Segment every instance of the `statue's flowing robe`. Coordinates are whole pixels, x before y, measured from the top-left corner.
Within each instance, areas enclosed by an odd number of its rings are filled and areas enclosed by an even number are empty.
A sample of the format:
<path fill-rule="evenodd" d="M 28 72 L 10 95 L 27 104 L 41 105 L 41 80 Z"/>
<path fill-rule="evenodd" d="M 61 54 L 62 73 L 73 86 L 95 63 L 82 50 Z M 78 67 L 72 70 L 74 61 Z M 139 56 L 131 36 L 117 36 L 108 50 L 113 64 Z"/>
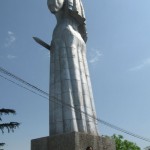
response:
<path fill-rule="evenodd" d="M 63 7 L 64 13 L 68 13 L 62 20 L 62 22 L 57 24 L 53 33 L 50 62 L 50 135 L 63 134 L 61 133 L 80 132 L 89 133 L 94 135 L 98 135 L 96 122 L 95 117 L 96 119 L 95 109 L 90 78 L 86 56 L 86 46 L 84 38 L 86 34 L 85 25 L 85 18 L 82 3 L 80 0 L 66 0 L 65 7 Z"/>

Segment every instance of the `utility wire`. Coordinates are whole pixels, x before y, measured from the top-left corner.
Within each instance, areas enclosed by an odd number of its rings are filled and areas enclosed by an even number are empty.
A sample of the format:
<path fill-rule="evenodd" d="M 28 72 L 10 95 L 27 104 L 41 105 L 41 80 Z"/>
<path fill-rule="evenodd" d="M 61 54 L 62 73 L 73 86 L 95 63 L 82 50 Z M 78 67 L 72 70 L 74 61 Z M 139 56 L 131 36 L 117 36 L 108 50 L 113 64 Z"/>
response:
<path fill-rule="evenodd" d="M 97 121 L 104 125 L 105 125 L 111 128 L 119 131 L 134 137 L 145 141 L 150 142 L 150 139 L 143 137 L 139 135 L 126 130 L 116 126 L 112 124 L 98 118 L 96 118 L 89 114 L 83 111 L 82 111 L 79 109 L 73 106 L 72 106 L 69 104 L 63 102 L 63 103 L 59 101 L 58 102 L 58 98 L 52 97 L 52 98 L 56 99 L 56 101 L 52 100 L 49 100 L 56 103 L 62 106 L 66 106 L 76 111 L 76 112 L 80 112 L 81 113 L 86 115 L 84 116 L 91 117 L 89 118 L 93 119 L 94 123 L 96 121 L 97 123 Z"/>
<path fill-rule="evenodd" d="M 39 94 L 36 92 L 32 90 L 27 88 L 24 86 L 22 86 L 22 85 L 15 82 L 10 79 L 7 79 L 9 78 L 2 76 L 4 75 L 0 75 L 0 77 L 14 84 L 15 84 L 20 87 L 25 89 L 26 90 L 27 90 L 37 95 L 46 99 L 48 99 L 48 98 L 40 94 Z"/>
<path fill-rule="evenodd" d="M 56 100 L 50 100 L 51 101 L 58 104 L 62 106 L 65 106 L 78 112 L 82 113 L 91 118 L 95 121 L 95 120 L 111 128 L 127 134 L 134 137 L 145 141 L 150 142 L 150 139 L 143 137 L 139 135 L 126 130 L 111 124 L 112 123 L 109 123 L 105 121 L 98 118 L 96 118 L 83 111 L 80 111 L 82 110 L 75 108 L 77 107 L 74 107 L 69 104 L 59 101 L 58 98 L 52 97 L 53 98 Z M 35 90 L 36 90 L 41 93 L 48 96 L 49 94 L 33 85 L 18 77 L 14 75 L 0 67 L 0 72 L 1 72 L 8 75 L 13 78 L 34 89 Z M 28 88 L 23 86 L 20 84 L 16 83 L 16 82 L 11 80 L 6 77 L 5 77 L 2 75 L 0 75 L 0 77 L 1 77 L 6 80 L 23 88 L 35 94 L 44 98 L 45 99 L 49 100 L 50 99 L 49 98 L 37 93 L 37 92 L 34 91 L 29 89 Z"/>
<path fill-rule="evenodd" d="M 0 72 L 9 76 L 13 78 L 26 85 L 33 89 L 38 91 L 39 92 L 48 96 L 49 96 L 49 94 L 35 86 L 24 80 L 19 77 L 18 77 L 15 75 L 11 73 L 5 69 L 1 67 L 0 68 Z"/>

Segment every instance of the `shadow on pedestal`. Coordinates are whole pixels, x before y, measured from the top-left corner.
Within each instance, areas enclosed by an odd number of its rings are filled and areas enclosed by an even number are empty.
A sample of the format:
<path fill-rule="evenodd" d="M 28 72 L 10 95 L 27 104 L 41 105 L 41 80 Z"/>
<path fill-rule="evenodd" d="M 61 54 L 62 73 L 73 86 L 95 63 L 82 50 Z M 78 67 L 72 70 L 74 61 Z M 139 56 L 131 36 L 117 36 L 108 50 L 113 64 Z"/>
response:
<path fill-rule="evenodd" d="M 58 135 L 47 137 L 40 138 L 36 139 L 33 139 L 31 142 L 31 150 L 87 150 L 85 149 L 89 146 L 92 146 L 93 148 L 93 150 L 116 150 L 115 146 L 115 142 L 111 139 L 107 137 L 94 136 L 94 135 L 82 133 L 77 132 L 73 132 L 71 133 Z"/>

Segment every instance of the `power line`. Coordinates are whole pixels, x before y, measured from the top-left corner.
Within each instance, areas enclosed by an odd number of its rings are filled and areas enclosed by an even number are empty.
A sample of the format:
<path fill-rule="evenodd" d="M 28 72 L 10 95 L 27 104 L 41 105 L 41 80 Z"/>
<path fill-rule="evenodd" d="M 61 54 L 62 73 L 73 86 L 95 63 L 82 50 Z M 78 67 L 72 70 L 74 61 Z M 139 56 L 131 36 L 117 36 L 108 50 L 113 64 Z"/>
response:
<path fill-rule="evenodd" d="M 5 69 L 1 67 L 0 68 L 0 72 L 7 75 L 8 76 L 9 76 L 24 84 L 33 89 L 38 91 L 39 92 L 48 96 L 50 95 L 46 92 L 33 85 L 28 82 L 24 80 L 19 77 L 18 77 L 15 75 L 11 73 Z"/>
<path fill-rule="evenodd" d="M 150 139 L 143 137 L 139 135 L 126 130 L 111 124 L 112 123 L 109 123 L 105 121 L 98 118 L 95 118 L 87 113 L 70 105 L 66 103 L 62 103 L 62 102 L 57 99 L 59 98 L 53 97 L 52 98 L 56 99 L 54 100 L 50 100 L 51 101 L 58 104 L 62 106 L 66 106 L 70 109 L 72 109 L 79 112 L 84 114 L 89 117 L 111 128 L 127 134 L 129 135 L 145 141 L 150 142 Z M 47 96 L 49 96 L 49 94 L 33 85 L 20 78 L 9 72 L 1 67 L 0 68 L 0 72 L 4 73 L 4 74 L 9 76 L 28 86 L 37 91 Z M 21 85 L 21 84 L 16 83 L 16 82 L 11 80 L 6 77 L 5 77 L 2 75 L 0 75 L 0 77 L 1 77 L 6 80 L 23 88 L 39 96 L 44 98 L 45 99 L 49 100 L 50 99 L 49 98 L 37 93 L 38 92 L 33 91 L 26 87 Z"/>
<path fill-rule="evenodd" d="M 48 99 L 48 98 L 40 94 L 39 94 L 36 92 L 27 88 L 24 86 L 22 86 L 22 85 L 15 82 L 7 78 L 2 75 L 0 75 L 0 77 L 12 83 L 17 85 L 18 86 L 27 90 L 37 95 L 46 99 Z"/>
<path fill-rule="evenodd" d="M 99 119 L 98 120 L 98 121 L 107 126 L 114 129 L 129 135 L 134 137 L 145 141 L 150 142 L 150 139 L 143 137 L 139 135 L 126 130 L 111 124 L 112 123 L 109 123 L 103 120 Z"/>
<path fill-rule="evenodd" d="M 101 119 L 97 118 L 96 118 L 85 112 L 80 110 L 81 109 L 78 109 L 75 107 L 65 103 L 63 103 L 59 101 L 58 100 L 57 98 L 53 97 L 51 97 L 56 99 L 56 101 L 49 100 L 51 101 L 60 104 L 58 105 L 67 106 L 72 109 L 78 112 L 82 113 L 91 118 L 95 121 L 95 120 L 111 128 L 119 131 L 134 137 L 145 141 L 150 142 L 150 139 L 143 137 L 139 135 L 126 130 L 116 126 Z"/>

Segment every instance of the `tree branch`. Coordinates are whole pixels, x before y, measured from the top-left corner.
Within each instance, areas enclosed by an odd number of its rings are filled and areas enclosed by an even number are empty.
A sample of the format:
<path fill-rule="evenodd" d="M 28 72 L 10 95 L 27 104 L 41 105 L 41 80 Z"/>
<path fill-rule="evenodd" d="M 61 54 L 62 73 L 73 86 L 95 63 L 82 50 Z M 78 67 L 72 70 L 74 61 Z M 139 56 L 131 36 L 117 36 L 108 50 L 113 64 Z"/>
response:
<path fill-rule="evenodd" d="M 11 114 L 9 113 L 13 114 L 16 114 L 16 111 L 12 109 L 7 109 L 3 108 L 1 109 L 0 110 L 0 115 L 5 114 Z"/>
<path fill-rule="evenodd" d="M 12 109 L 7 109 L 4 108 L 0 109 L 0 122 L 2 120 L 1 117 L 4 113 L 6 115 L 11 114 L 16 114 L 16 111 Z"/>
<path fill-rule="evenodd" d="M 20 123 L 16 122 L 9 122 L 11 123 L 6 123 L 0 124 L 0 129 L 2 132 L 3 134 L 4 132 L 5 127 L 8 131 L 9 134 L 10 131 L 14 132 L 14 128 L 15 130 L 18 126 L 19 128 Z"/>

